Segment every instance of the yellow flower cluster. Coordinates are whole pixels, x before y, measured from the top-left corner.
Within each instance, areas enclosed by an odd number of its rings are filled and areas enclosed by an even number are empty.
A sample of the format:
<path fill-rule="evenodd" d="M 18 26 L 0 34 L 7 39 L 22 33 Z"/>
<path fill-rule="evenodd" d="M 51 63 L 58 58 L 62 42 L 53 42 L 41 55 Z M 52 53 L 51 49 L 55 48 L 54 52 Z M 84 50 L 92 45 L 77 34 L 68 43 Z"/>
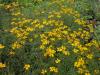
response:
<path fill-rule="evenodd" d="M 57 64 L 61 62 L 61 60 L 57 58 L 55 61 L 56 64 L 57 62 Z"/>
<path fill-rule="evenodd" d="M 90 75 L 90 74 L 86 66 L 87 61 L 86 63 L 85 61 L 82 57 L 78 59 L 79 60 L 75 62 L 74 65 L 78 70 L 78 72 L 79 74 Z"/>
<path fill-rule="evenodd" d="M 58 72 L 58 68 L 54 67 L 50 67 L 49 66 L 50 72 L 54 72 L 57 73 Z"/>
<path fill-rule="evenodd" d="M 8 10 L 12 11 L 19 6 L 18 2 L 13 2 L 11 3 L 10 3 L 6 5 L 5 4 L 5 9 Z"/>
<path fill-rule="evenodd" d="M 4 48 L 5 46 L 1 44 L 0 45 L 0 49 Z"/>
<path fill-rule="evenodd" d="M 15 55 L 15 52 L 14 51 L 10 51 L 9 54 L 10 55 Z"/>
<path fill-rule="evenodd" d="M 85 60 L 84 62 L 83 58 L 79 58 L 77 62 L 74 63 L 74 66 L 78 68 L 84 66 L 85 64 Z"/>
<path fill-rule="evenodd" d="M 17 41 L 12 44 L 12 49 L 17 49 L 22 47 L 21 43 L 20 45 Z"/>
<path fill-rule="evenodd" d="M 25 64 L 24 67 L 25 70 L 29 70 L 31 66 L 29 65 L 31 64 Z"/>
<path fill-rule="evenodd" d="M 48 72 L 58 73 L 58 68 L 53 66 L 51 67 L 49 67 L 49 71 Z M 41 74 L 45 75 L 47 72 L 47 70 L 46 69 L 42 69 L 41 72 Z"/>
<path fill-rule="evenodd" d="M 100 72 L 100 70 L 99 69 L 95 69 L 94 71 L 94 75 L 99 74 Z"/>
<path fill-rule="evenodd" d="M 64 55 L 68 55 L 69 56 L 70 55 L 69 51 L 67 51 L 65 46 L 62 46 L 58 48 L 57 49 L 58 52 L 62 52 Z"/>
<path fill-rule="evenodd" d="M 46 69 L 42 69 L 41 74 L 45 75 L 47 72 L 47 70 Z"/>
<path fill-rule="evenodd" d="M 58 9 L 59 10 L 52 10 L 51 8 L 49 12 L 46 8 L 45 10 L 41 8 L 41 10 L 38 9 L 34 10 L 33 15 L 34 13 L 34 18 L 30 18 L 26 16 L 22 13 L 20 9 L 16 8 L 18 7 L 18 3 L 13 3 L 6 5 L 5 4 L 5 9 L 9 10 L 11 11 L 11 15 L 13 16 L 11 24 L 11 28 L 9 30 L 10 33 L 14 35 L 17 39 L 11 44 L 11 48 L 14 49 L 14 50 L 23 48 L 27 43 L 27 42 L 33 46 L 34 42 L 35 41 L 36 41 L 35 44 L 38 40 L 38 46 L 34 46 L 37 47 L 36 50 L 38 49 L 46 57 L 53 57 L 50 59 L 54 61 L 52 62 L 57 64 L 56 65 L 61 63 L 61 61 L 58 55 L 60 54 L 62 55 L 63 53 L 64 57 L 69 56 L 70 58 L 71 53 L 75 54 L 79 59 L 76 59 L 78 60 L 73 63 L 74 67 L 77 68 L 78 72 L 78 73 L 88 75 L 90 75 L 90 72 L 87 70 L 86 63 L 89 63 L 86 61 L 90 59 L 92 60 L 94 56 L 93 52 L 90 51 L 92 51 L 91 48 L 93 46 L 99 47 L 99 46 L 96 40 L 93 40 L 85 44 L 83 43 L 86 41 L 91 37 L 91 32 L 95 31 L 94 30 L 92 26 L 94 25 L 90 24 L 87 24 L 87 22 L 81 18 L 79 13 L 72 8 L 70 8 L 65 5 L 64 4 L 65 1 L 69 3 L 74 4 L 75 0 L 51 0 L 48 4 L 50 9 L 50 6 L 56 5 Z M 53 66 L 51 67 L 49 67 L 50 72 L 54 72 L 56 73 L 58 72 L 58 68 Z M 29 70 L 31 66 L 29 65 L 31 64 L 25 64 L 24 67 L 25 70 Z M 69 17 L 73 18 L 72 23 L 73 24 L 69 24 L 69 18 L 65 18 L 67 17 Z M 42 69 L 41 74 L 46 74 L 47 72 L 47 70 L 46 69 Z M 70 27 L 75 25 L 74 24 L 77 26 L 80 26 L 78 28 L 74 30 L 74 29 Z M 8 53 L 11 55 L 13 55 L 16 53 L 12 51 Z M 90 31 L 83 29 L 84 27 L 88 27 L 90 30 Z M 6 47 L 1 44 L 0 45 L 0 49 Z M 5 67 L 5 65 L 1 63 L 0 64 L 1 66 Z M 91 25 L 91 27 L 88 26 Z M 38 0 L 41 1 L 43 0 Z M 55 57 L 58 56 L 57 58 Z M 85 57 L 80 57 L 83 56 Z M 67 25 L 68 24 L 70 25 Z M 63 60 L 62 61 L 63 63 Z"/>
<path fill-rule="evenodd" d="M 87 54 L 87 58 L 89 59 L 93 59 L 93 54 Z"/>
<path fill-rule="evenodd" d="M 0 63 L 0 69 L 7 67 L 6 66 L 6 65 L 1 62 Z"/>
<path fill-rule="evenodd" d="M 75 21 L 74 22 L 79 24 L 80 25 L 85 25 L 86 23 L 86 21 L 79 19 L 75 19 Z"/>

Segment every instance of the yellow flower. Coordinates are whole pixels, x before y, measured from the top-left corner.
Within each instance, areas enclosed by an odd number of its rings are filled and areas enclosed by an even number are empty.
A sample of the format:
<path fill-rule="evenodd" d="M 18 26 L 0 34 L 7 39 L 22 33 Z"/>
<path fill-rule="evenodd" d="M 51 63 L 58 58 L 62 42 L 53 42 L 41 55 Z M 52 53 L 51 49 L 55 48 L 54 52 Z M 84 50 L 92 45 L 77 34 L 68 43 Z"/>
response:
<path fill-rule="evenodd" d="M 49 41 L 47 39 L 43 39 L 41 40 L 42 44 L 47 45 L 45 44 L 49 44 Z"/>
<path fill-rule="evenodd" d="M 83 68 L 78 68 L 78 73 L 82 74 L 84 72 Z"/>
<path fill-rule="evenodd" d="M 54 17 L 54 15 L 49 15 L 48 18 L 50 18 Z"/>
<path fill-rule="evenodd" d="M 86 75 L 92 75 L 88 72 L 86 73 L 84 74 Z"/>
<path fill-rule="evenodd" d="M 10 51 L 9 53 L 10 55 L 14 55 L 16 53 L 14 51 Z"/>
<path fill-rule="evenodd" d="M 100 58 L 97 59 L 100 60 Z"/>
<path fill-rule="evenodd" d="M 100 72 L 100 70 L 99 69 L 95 69 L 94 72 L 95 74 L 99 74 Z"/>
<path fill-rule="evenodd" d="M 31 24 L 34 24 L 40 21 L 37 19 L 36 19 L 32 21 Z"/>
<path fill-rule="evenodd" d="M 55 61 L 55 63 L 60 63 L 61 61 L 61 60 L 57 58 Z"/>
<path fill-rule="evenodd" d="M 50 68 L 50 72 L 54 72 L 57 73 L 58 72 L 58 68 L 54 67 L 50 67 L 49 70 Z"/>
<path fill-rule="evenodd" d="M 17 41 L 12 44 L 12 49 L 16 49 L 17 47 L 17 49 L 23 46 L 21 44 L 20 45 Z"/>
<path fill-rule="evenodd" d="M 12 8 L 11 7 L 10 3 L 9 5 L 6 5 L 5 8 L 6 9 Z"/>
<path fill-rule="evenodd" d="M 74 49 L 73 51 L 74 53 L 78 53 L 80 51 L 78 49 Z"/>
<path fill-rule="evenodd" d="M 5 46 L 4 47 L 1 43 L 0 45 L 0 49 L 4 48 Z"/>
<path fill-rule="evenodd" d="M 92 24 L 89 24 L 88 26 L 90 30 L 90 32 L 94 32 L 94 28 Z"/>
<path fill-rule="evenodd" d="M 65 55 L 69 55 L 68 56 L 70 55 L 69 51 L 63 51 L 61 52 Z"/>
<path fill-rule="evenodd" d="M 93 57 L 93 54 L 87 54 L 87 58 L 90 59 L 94 58 Z"/>
<path fill-rule="evenodd" d="M 51 38 L 51 41 L 55 41 L 55 38 Z"/>
<path fill-rule="evenodd" d="M 31 64 L 25 64 L 24 67 L 25 70 L 29 70 L 31 66 L 29 65 Z"/>
<path fill-rule="evenodd" d="M 44 49 L 46 47 L 44 45 L 40 45 L 40 49 Z"/>
<path fill-rule="evenodd" d="M 84 58 L 79 58 L 77 62 L 74 63 L 74 66 L 78 68 L 82 66 L 84 66 L 85 62 L 83 59 Z"/>
<path fill-rule="evenodd" d="M 54 57 L 54 55 L 56 52 L 56 51 L 50 48 L 47 48 L 46 50 L 46 54 L 45 52 L 44 56 Z"/>
<path fill-rule="evenodd" d="M 61 52 L 66 50 L 66 47 L 64 46 L 60 46 L 62 47 L 57 48 L 57 51 Z"/>
<path fill-rule="evenodd" d="M 60 16 L 58 13 L 57 18 L 61 18 L 61 14 Z"/>
<path fill-rule="evenodd" d="M 43 19 L 43 24 L 47 24 L 47 20 L 45 19 Z"/>
<path fill-rule="evenodd" d="M 0 69 L 3 68 L 5 68 L 7 66 L 1 62 L 0 63 Z"/>
<path fill-rule="evenodd" d="M 78 25 L 85 25 L 87 23 L 83 20 L 81 19 L 77 19 L 73 22 L 80 24 Z"/>
<path fill-rule="evenodd" d="M 19 12 L 15 12 L 17 13 L 12 13 L 13 16 L 18 16 L 22 14 Z"/>
<path fill-rule="evenodd" d="M 45 75 L 43 74 L 47 73 L 47 70 L 46 69 L 42 69 L 41 74 Z"/>
<path fill-rule="evenodd" d="M 33 31 L 33 28 L 32 27 L 28 27 L 27 26 L 26 31 L 31 31 L 29 32 Z"/>

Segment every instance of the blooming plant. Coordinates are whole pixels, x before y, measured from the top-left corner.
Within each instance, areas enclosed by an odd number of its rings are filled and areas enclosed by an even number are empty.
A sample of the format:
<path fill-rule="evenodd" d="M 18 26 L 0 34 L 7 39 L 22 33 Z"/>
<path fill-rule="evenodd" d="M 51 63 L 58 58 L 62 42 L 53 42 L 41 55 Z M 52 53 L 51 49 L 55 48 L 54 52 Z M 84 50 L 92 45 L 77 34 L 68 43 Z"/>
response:
<path fill-rule="evenodd" d="M 87 20 L 83 18 L 81 14 L 71 6 L 74 5 L 76 0 L 52 0 L 48 1 L 44 0 L 35 0 L 35 3 L 39 3 L 38 6 L 34 6 L 34 0 L 33 1 L 29 0 L 29 3 L 25 4 L 25 6 L 18 0 L 18 1 L 7 4 L 6 3 L 1 5 L 2 10 L 5 10 L 6 14 L 8 12 L 10 16 L 8 23 L 9 21 L 8 27 L 2 27 L 3 31 L 2 33 L 1 31 L 2 37 L 0 34 L 2 40 L 0 46 L 0 63 L 0 72 L 4 75 L 55 75 L 99 75 L 100 73 L 100 65 L 99 61 L 100 61 L 97 56 L 98 55 L 100 54 L 100 45 L 98 40 L 97 40 L 95 34 L 94 37 L 90 42 L 89 40 L 94 32 L 95 32 L 94 25 L 91 23 L 87 23 Z"/>

